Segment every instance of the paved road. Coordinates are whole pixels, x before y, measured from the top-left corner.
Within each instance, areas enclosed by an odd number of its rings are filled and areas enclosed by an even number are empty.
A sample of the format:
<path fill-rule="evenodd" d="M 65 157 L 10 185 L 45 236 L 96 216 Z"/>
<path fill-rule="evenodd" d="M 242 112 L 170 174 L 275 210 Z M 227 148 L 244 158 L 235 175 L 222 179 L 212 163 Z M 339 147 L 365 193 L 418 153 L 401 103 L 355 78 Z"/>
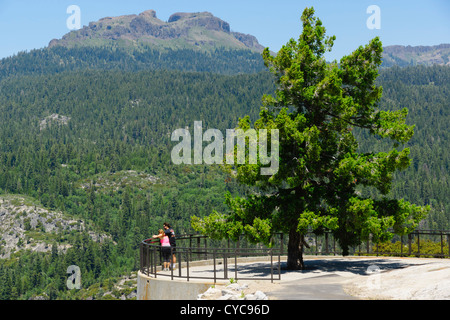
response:
<path fill-rule="evenodd" d="M 313 277 L 306 279 L 293 280 L 287 283 L 283 283 L 280 290 L 265 293 L 270 299 L 283 300 L 355 300 L 356 298 L 349 295 L 344 292 L 342 283 L 344 279 L 338 275 L 325 275 L 321 276 Z"/>
<path fill-rule="evenodd" d="M 432 275 L 430 271 L 445 269 L 433 267 L 434 265 L 442 263 L 442 259 L 430 259 L 382 257 L 313 257 L 305 258 L 306 270 L 299 272 L 285 270 L 282 274 L 282 280 L 280 283 L 280 290 L 270 291 L 266 293 L 271 299 L 290 300 L 358 300 L 358 298 L 350 295 L 343 288 L 356 282 L 366 285 L 368 289 L 371 284 L 369 276 L 379 274 L 383 279 L 383 288 L 387 289 L 391 286 L 397 286 L 402 288 L 402 290 L 408 291 L 413 285 L 408 279 L 401 281 L 400 274 L 415 273 L 418 268 L 426 267 L 425 274 L 417 273 L 416 277 L 423 277 Z M 435 285 L 436 283 L 430 280 L 430 285 Z"/>
<path fill-rule="evenodd" d="M 344 292 L 344 285 L 350 282 L 357 277 L 367 275 L 370 268 L 374 266 L 380 270 L 387 271 L 404 268 L 410 265 L 410 263 L 395 259 L 372 257 L 317 257 L 313 256 L 305 258 L 305 262 L 306 270 L 298 272 L 285 270 L 282 274 L 282 280 L 280 283 L 280 290 L 267 292 L 267 295 L 273 299 L 286 300 L 357 300 L 359 299 Z"/>
<path fill-rule="evenodd" d="M 305 260 L 306 270 L 296 271 L 285 270 L 286 263 L 281 261 L 281 280 L 270 281 L 270 262 L 253 262 L 237 264 L 237 282 L 248 283 L 249 287 L 253 286 L 262 291 L 271 299 L 280 300 L 357 300 L 359 299 L 344 292 L 344 285 L 363 279 L 365 281 L 369 269 L 375 266 L 381 273 L 396 270 L 400 270 L 414 265 L 419 266 L 433 263 L 433 259 L 416 259 L 385 257 L 341 257 L 319 256 L 306 256 Z M 213 266 L 190 267 L 190 276 L 206 276 L 213 279 Z M 236 275 L 234 265 L 228 265 L 227 279 Z M 223 269 L 218 265 L 216 271 L 218 277 L 223 276 Z M 268 280 L 248 280 L 254 278 L 265 278 Z"/>

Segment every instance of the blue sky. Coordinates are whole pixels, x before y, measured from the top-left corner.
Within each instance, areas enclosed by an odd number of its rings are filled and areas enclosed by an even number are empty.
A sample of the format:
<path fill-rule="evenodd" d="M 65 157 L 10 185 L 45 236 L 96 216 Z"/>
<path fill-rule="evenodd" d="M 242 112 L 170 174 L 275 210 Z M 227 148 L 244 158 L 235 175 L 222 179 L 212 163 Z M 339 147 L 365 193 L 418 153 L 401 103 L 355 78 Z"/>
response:
<path fill-rule="evenodd" d="M 450 0 L 343 0 L 339 1 L 333 0 L 227 0 L 223 1 L 209 0 L 130 0 L 124 1 L 106 0 L 43 0 L 39 1 L 23 0 L 0 0 L 0 58 L 10 56 L 18 52 L 47 46 L 49 41 L 54 38 L 60 38 L 69 31 L 65 22 L 70 15 L 66 12 L 69 5 L 78 5 L 81 11 L 81 24 L 86 25 L 103 17 L 137 13 L 150 9 L 155 10 L 158 18 L 167 22 L 170 15 L 176 12 L 191 12 L 208 11 L 230 24 L 232 30 L 256 36 L 260 43 L 276 52 L 291 38 L 297 38 L 301 31 L 300 16 L 305 7 L 314 6 L 317 15 L 322 21 L 327 30 L 327 35 L 336 35 L 337 38 L 332 52 L 328 54 L 327 59 L 337 59 L 350 53 L 360 45 L 365 44 L 375 36 L 380 36 L 384 45 L 435 45 L 443 43 L 450 43 Z M 377 5 L 380 9 L 380 29 L 369 29 L 365 24 L 371 15 L 365 11 L 371 5 Z"/>

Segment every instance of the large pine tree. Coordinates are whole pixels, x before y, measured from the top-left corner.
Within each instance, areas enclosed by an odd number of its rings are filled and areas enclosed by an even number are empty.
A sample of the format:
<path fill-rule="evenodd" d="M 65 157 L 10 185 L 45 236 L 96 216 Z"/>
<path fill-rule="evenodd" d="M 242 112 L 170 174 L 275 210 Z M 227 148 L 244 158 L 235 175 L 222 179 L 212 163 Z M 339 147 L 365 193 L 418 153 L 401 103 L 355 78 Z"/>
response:
<path fill-rule="evenodd" d="M 237 180 L 253 187 L 254 192 L 245 197 L 232 198 L 229 194 L 226 201 L 230 209 L 228 214 L 214 213 L 203 219 L 192 217 L 193 228 L 215 237 L 236 237 L 243 232 L 252 240 L 269 244 L 274 232 L 281 231 L 289 234 L 288 253 L 288 269 L 304 268 L 302 253 L 305 233 L 309 230 L 320 231 L 331 230 L 346 256 L 350 247 L 370 238 L 374 241 L 388 240 L 394 233 L 402 234 L 412 231 L 424 217 L 429 208 L 416 206 L 405 201 L 387 198 L 394 172 L 409 167 L 409 149 L 397 150 L 399 146 L 412 138 L 414 127 L 405 124 L 407 109 L 396 111 L 382 111 L 377 107 L 382 94 L 382 88 L 375 84 L 382 55 L 382 45 L 380 39 L 375 38 L 338 62 L 326 63 L 324 54 L 332 48 L 335 37 L 326 37 L 322 22 L 314 16 L 314 8 L 306 8 L 301 17 L 304 29 L 296 42 L 293 38 L 273 57 L 267 48 L 262 55 L 266 65 L 275 76 L 277 87 L 276 96 L 264 96 L 260 117 L 254 124 L 254 129 L 277 129 L 279 133 L 279 169 L 273 176 L 261 175 L 259 170 L 265 165 L 244 164 L 236 166 Z M 352 131 L 356 127 L 366 130 L 372 135 L 392 140 L 392 149 L 386 152 L 358 152 L 358 144 Z M 383 196 L 378 199 L 364 197 L 356 190 L 359 185 L 376 188 Z M 244 117 L 238 125 L 243 131 L 252 128 L 248 118 Z"/>

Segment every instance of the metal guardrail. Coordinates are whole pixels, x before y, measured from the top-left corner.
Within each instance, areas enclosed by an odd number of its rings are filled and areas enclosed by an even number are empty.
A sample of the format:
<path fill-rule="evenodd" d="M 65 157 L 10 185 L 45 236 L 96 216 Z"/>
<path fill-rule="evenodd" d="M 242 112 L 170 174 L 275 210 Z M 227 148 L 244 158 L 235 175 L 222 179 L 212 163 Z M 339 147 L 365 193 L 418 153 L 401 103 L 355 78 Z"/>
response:
<path fill-rule="evenodd" d="M 200 235 L 185 235 L 177 238 L 177 244 L 176 248 L 171 247 L 171 263 L 173 254 L 175 255 L 176 259 L 175 265 L 171 268 L 169 272 L 162 272 L 161 261 L 161 247 L 158 240 L 148 239 L 141 242 L 140 247 L 140 272 L 148 276 L 151 275 L 156 278 L 158 277 L 183 278 L 188 281 L 191 279 L 204 279 L 213 280 L 215 284 L 219 280 L 231 280 L 229 279 L 241 280 L 281 280 L 281 250 L 278 248 L 240 248 L 239 246 L 231 247 L 207 247 L 208 237 Z M 256 277 L 246 277 L 241 274 L 245 271 L 237 263 L 252 257 L 258 257 L 259 259 L 270 261 L 270 267 L 262 272 L 266 276 Z M 195 274 L 192 272 L 192 268 L 200 264 L 208 265 L 209 269 L 207 275 Z M 184 240 L 189 240 L 189 246 L 181 246 L 178 244 Z M 201 239 L 205 244 L 201 247 Z M 192 244 L 196 242 L 196 247 Z"/>
<path fill-rule="evenodd" d="M 284 250 L 287 240 L 282 233 L 277 233 L 276 247 L 269 248 L 256 245 L 252 248 L 242 247 L 245 242 L 215 241 L 210 239 L 203 235 L 188 235 L 178 236 L 176 249 L 172 248 L 170 258 L 174 253 L 176 257 L 176 266 L 168 272 L 162 272 L 161 247 L 158 240 L 148 239 L 141 242 L 140 247 L 140 269 L 141 273 L 155 277 L 183 278 L 187 280 L 194 279 L 205 279 L 214 280 L 214 284 L 219 280 L 228 280 L 232 278 L 236 280 L 281 280 L 281 257 L 288 253 Z M 385 255 L 405 257 L 410 256 L 420 257 L 427 256 L 442 258 L 450 258 L 450 231 L 418 230 L 404 236 L 394 236 L 392 243 L 400 243 L 398 252 L 390 252 L 379 250 L 379 244 L 369 240 L 350 250 L 350 255 L 367 256 L 375 256 Z M 331 233 L 327 231 L 321 234 L 307 233 L 305 239 L 309 247 L 304 249 L 303 255 L 341 255 L 341 249 Z M 245 277 L 237 264 L 245 258 L 256 257 L 270 261 L 270 266 L 263 277 Z M 435 244 L 440 242 L 440 253 L 427 253 L 421 245 L 428 240 L 433 240 Z M 200 262 L 207 264 L 212 268 L 208 275 L 199 275 L 192 272 L 192 268 Z"/>
<path fill-rule="evenodd" d="M 386 255 L 391 256 L 405 257 L 409 256 L 420 257 L 450 258 L 450 231 L 432 230 L 417 230 L 409 234 L 401 236 L 395 234 L 390 244 L 397 244 L 398 250 L 394 251 L 386 251 L 384 245 L 389 242 L 379 243 L 369 240 L 362 243 L 358 246 L 350 249 L 349 255 L 365 256 L 369 255 L 376 256 Z M 305 236 L 310 248 L 305 250 L 303 254 L 320 255 L 341 255 L 341 250 L 331 232 L 325 232 L 321 235 L 317 235 L 311 232 Z M 428 252 L 426 246 L 428 240 L 432 240 L 440 252 Z"/>

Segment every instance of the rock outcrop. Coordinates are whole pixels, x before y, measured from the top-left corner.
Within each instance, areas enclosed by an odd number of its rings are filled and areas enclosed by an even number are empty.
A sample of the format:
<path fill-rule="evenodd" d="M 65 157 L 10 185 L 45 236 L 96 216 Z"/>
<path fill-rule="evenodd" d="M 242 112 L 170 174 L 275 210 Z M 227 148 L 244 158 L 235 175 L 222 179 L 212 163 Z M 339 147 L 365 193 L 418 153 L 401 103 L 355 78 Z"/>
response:
<path fill-rule="evenodd" d="M 71 218 L 65 216 L 60 212 L 46 209 L 38 205 L 34 205 L 29 199 L 16 195 L 2 195 L 0 198 L 0 258 L 8 258 L 14 253 L 21 250 L 30 250 L 40 252 L 46 252 L 52 250 L 52 244 L 45 239 L 52 239 L 51 234 L 85 230 L 86 228 L 84 221 Z M 88 234 L 94 241 L 102 242 L 110 236 L 103 234 L 99 234 L 89 231 Z M 67 243 L 58 244 L 58 251 L 64 252 L 71 245 Z"/>
<path fill-rule="evenodd" d="M 232 283 L 224 287 L 217 286 L 211 287 L 203 293 L 198 295 L 197 300 L 268 300 L 266 294 L 259 290 L 256 290 L 254 293 L 247 284 Z"/>

